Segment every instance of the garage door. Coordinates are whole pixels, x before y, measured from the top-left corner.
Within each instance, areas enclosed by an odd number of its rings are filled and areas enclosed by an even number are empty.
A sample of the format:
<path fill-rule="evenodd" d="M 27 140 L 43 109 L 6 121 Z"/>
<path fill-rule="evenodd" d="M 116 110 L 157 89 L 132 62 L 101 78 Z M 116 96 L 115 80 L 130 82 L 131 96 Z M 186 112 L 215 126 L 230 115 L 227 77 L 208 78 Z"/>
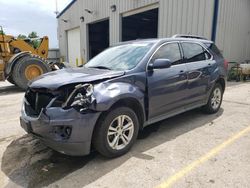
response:
<path fill-rule="evenodd" d="M 122 41 L 125 41 L 139 39 L 153 38 L 157 38 L 158 34 L 158 8 L 153 8 L 155 9 L 145 10 L 144 12 L 142 8 L 142 12 L 137 12 L 141 10 L 137 10 L 133 15 L 133 12 L 128 14 L 129 15 L 124 14 L 122 18 Z"/>
<path fill-rule="evenodd" d="M 80 28 L 75 28 L 77 29 L 68 30 L 67 33 L 68 49 L 68 60 L 70 64 L 70 66 L 76 67 L 77 65 L 76 61 L 77 61 L 78 58 L 79 63 L 81 58 L 80 47 Z"/>
<path fill-rule="evenodd" d="M 109 19 L 98 22 L 89 24 L 88 26 L 89 34 L 89 59 L 93 58 L 95 56 L 104 50 L 109 47 Z"/>

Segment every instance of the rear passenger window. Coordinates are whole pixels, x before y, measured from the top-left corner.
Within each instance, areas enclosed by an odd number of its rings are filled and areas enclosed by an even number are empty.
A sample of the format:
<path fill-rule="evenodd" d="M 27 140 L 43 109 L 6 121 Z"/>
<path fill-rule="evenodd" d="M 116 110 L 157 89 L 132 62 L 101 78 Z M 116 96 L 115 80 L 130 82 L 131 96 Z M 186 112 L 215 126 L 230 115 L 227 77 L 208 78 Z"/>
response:
<path fill-rule="evenodd" d="M 178 43 L 169 43 L 171 44 L 167 44 L 161 47 L 154 55 L 151 61 L 152 62 L 154 62 L 154 60 L 159 59 L 169 59 L 172 63 L 172 65 L 176 65 L 181 63 L 182 58 L 181 57 L 180 51 Z"/>
<path fill-rule="evenodd" d="M 186 61 L 187 62 L 191 62 L 202 61 L 207 60 L 211 58 L 211 56 L 201 45 L 193 43 L 182 43 L 182 47 L 184 52 L 184 57 Z"/>

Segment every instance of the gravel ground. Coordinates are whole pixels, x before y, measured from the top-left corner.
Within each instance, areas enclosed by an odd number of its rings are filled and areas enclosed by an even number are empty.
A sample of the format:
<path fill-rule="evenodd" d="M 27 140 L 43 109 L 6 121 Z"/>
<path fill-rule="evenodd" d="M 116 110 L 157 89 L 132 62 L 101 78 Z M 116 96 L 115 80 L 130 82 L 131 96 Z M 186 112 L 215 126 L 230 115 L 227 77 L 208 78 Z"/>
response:
<path fill-rule="evenodd" d="M 94 152 L 88 156 L 82 157 L 71 157 L 60 154 L 49 149 L 40 142 L 24 132 L 19 125 L 19 118 L 22 99 L 24 94 L 17 88 L 6 82 L 0 82 L 0 125 L 1 129 L 0 134 L 0 163 L 1 167 L 0 176 L 0 187 L 42 187 L 46 186 L 51 187 L 115 187 L 155 187 L 159 185 L 166 185 L 167 180 L 174 179 L 171 187 L 250 187 L 250 133 L 248 132 L 226 145 L 223 149 L 219 150 L 214 149 L 242 130 L 250 126 L 250 82 L 244 83 L 229 83 L 225 95 L 221 110 L 216 115 L 205 115 L 198 110 L 193 110 L 150 126 L 140 133 L 139 137 L 135 145 L 129 153 L 119 158 L 113 159 L 106 159 Z M 193 163 L 198 164 L 193 168 L 189 168 Z M 213 155 L 206 157 L 211 150 Z M 200 161 L 201 157 L 205 158 L 203 162 Z"/>

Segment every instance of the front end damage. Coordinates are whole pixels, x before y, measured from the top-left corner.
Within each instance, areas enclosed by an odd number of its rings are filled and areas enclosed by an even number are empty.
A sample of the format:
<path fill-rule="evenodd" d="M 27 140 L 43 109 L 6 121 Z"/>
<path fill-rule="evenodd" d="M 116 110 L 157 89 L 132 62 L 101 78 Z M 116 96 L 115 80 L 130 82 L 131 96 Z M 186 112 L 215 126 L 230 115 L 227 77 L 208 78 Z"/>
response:
<path fill-rule="evenodd" d="M 57 151 L 70 155 L 87 155 L 90 151 L 92 136 L 94 128 L 101 113 L 110 109 L 115 103 L 121 99 L 135 97 L 143 106 L 144 102 L 144 94 L 139 88 L 130 83 L 122 82 L 117 82 L 113 83 L 109 81 L 105 82 L 93 83 L 94 84 L 88 83 L 69 85 L 63 86 L 55 90 L 36 88 L 29 88 L 25 94 L 21 118 L 21 125 L 27 132 L 32 134 L 44 141 L 46 145 Z"/>
<path fill-rule="evenodd" d="M 95 101 L 93 94 L 93 86 L 90 84 L 78 84 L 80 85 L 64 87 L 56 91 L 50 91 L 46 89 L 35 89 L 29 88 L 25 95 L 22 109 L 21 120 L 21 126 L 29 133 L 34 135 L 43 141 L 47 145 L 53 149 L 62 153 L 70 155 L 87 155 L 90 151 L 92 133 L 97 120 L 101 112 L 99 112 L 89 108 Z"/>

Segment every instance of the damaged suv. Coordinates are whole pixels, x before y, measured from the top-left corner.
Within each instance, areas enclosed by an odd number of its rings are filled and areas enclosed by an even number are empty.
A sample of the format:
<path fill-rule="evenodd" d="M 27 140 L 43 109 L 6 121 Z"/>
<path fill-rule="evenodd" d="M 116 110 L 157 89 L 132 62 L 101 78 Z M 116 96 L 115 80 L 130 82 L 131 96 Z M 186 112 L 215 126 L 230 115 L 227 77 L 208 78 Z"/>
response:
<path fill-rule="evenodd" d="M 220 108 L 225 87 L 226 65 L 224 59 L 213 42 L 208 40 L 196 38 L 188 38 L 179 36 L 174 38 L 141 40 L 122 43 L 106 50 L 91 60 L 82 68 L 69 68 L 45 74 L 31 82 L 25 94 L 20 121 L 23 128 L 43 141 L 47 145 L 57 151 L 69 155 L 79 156 L 89 154 L 92 148 L 96 149 L 101 154 L 108 157 L 116 157 L 126 153 L 132 146 L 137 138 L 138 132 L 148 125 L 195 108 L 202 107 L 207 113 L 216 113 Z"/>

